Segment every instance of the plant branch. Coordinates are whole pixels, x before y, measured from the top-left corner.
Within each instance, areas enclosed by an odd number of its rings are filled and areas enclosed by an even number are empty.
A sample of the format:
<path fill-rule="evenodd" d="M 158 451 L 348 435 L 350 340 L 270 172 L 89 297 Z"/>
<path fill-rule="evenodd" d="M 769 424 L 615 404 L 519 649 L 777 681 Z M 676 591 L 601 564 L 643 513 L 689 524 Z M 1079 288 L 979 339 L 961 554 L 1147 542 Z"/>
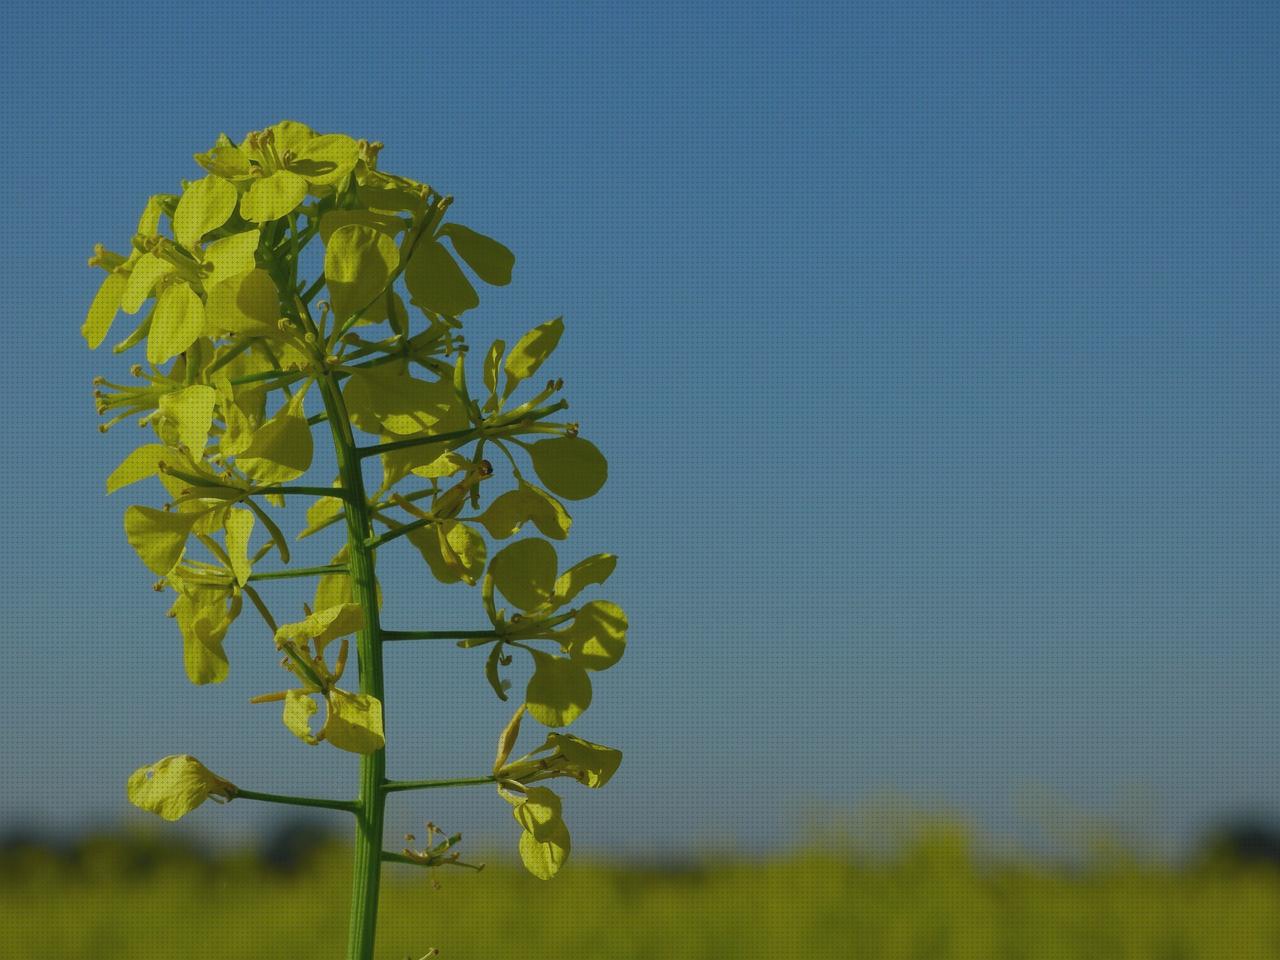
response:
<path fill-rule="evenodd" d="M 249 576 L 249 581 L 262 581 L 298 578 L 315 575 L 323 575 L 333 573 L 349 573 L 348 564 L 342 563 L 259 573 L 254 573 Z"/>
<path fill-rule="evenodd" d="M 384 641 L 433 640 L 501 639 L 505 636 L 494 630 L 474 630 L 406 631 L 384 630 L 382 634 Z"/>
<path fill-rule="evenodd" d="M 480 785 L 495 783 L 497 779 L 496 774 L 482 777 L 447 779 L 443 780 L 398 781 L 387 781 L 382 786 L 382 792 L 387 793 L 405 791 L 455 787 L 459 786 Z"/>
<path fill-rule="evenodd" d="M 354 813 L 357 808 L 357 802 L 324 798 L 304 797 L 266 793 L 242 789 L 237 787 L 233 798 L 255 800 L 265 802 L 298 806 L 342 810 Z"/>
<path fill-rule="evenodd" d="M 487 436 L 502 435 L 526 424 L 534 422 L 568 407 L 567 400 L 561 400 L 547 407 L 530 411 L 512 419 L 500 418 L 494 423 L 486 423 L 479 428 L 475 427 L 429 436 L 415 437 L 389 443 L 356 447 L 355 454 L 361 458 L 389 453 L 424 445 L 442 443 L 462 442 Z"/>

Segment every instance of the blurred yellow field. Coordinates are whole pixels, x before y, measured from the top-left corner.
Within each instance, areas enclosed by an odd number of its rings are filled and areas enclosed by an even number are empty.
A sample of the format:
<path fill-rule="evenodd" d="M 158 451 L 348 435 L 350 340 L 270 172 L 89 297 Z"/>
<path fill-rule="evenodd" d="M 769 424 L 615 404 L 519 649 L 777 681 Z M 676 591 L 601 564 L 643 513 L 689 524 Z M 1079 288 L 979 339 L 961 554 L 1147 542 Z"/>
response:
<path fill-rule="evenodd" d="M 518 864 L 494 862 L 479 876 L 463 871 L 392 870 L 384 892 L 377 955 L 392 960 L 421 957 L 435 946 L 444 960 L 585 958 L 691 960 L 770 958 L 858 958 L 889 960 L 1261 960 L 1280 956 L 1280 873 L 1266 867 L 1222 867 L 1185 870 L 1114 860 L 1078 870 L 1028 862 L 980 863 L 962 830 L 939 826 L 887 861 L 803 853 L 759 863 L 719 863 L 682 871 L 641 870 L 575 861 L 548 884 L 529 877 Z M 314 862 L 292 873 L 272 872 L 251 855 L 208 861 L 178 850 L 101 840 L 86 845 L 75 863 L 34 848 L 7 853 L 0 899 L 1 955 L 20 960 L 85 960 L 338 958 L 344 946 L 349 862 L 343 847 L 325 847 Z"/>

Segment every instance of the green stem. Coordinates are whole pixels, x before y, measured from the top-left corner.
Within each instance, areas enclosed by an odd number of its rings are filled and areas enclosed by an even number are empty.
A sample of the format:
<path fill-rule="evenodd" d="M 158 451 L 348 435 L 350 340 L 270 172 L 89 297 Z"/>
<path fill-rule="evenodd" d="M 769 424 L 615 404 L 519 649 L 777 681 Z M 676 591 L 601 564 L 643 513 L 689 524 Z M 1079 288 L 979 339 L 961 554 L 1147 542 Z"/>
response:
<path fill-rule="evenodd" d="M 341 810 L 352 812 L 356 810 L 357 805 L 354 801 L 272 794 L 236 788 L 234 799 L 246 799 L 287 805 L 322 808 Z"/>
<path fill-rule="evenodd" d="M 547 407 L 529 411 L 518 417 L 504 418 L 480 428 L 473 427 L 424 437 L 415 437 L 389 443 L 357 447 L 354 453 L 360 458 L 375 456 L 424 445 L 478 439 L 487 435 L 492 436 L 496 431 L 509 430 L 543 418 L 568 407 L 568 401 L 562 400 Z"/>
<path fill-rule="evenodd" d="M 348 560 L 354 600 L 364 608 L 365 624 L 357 635 L 360 692 L 384 702 L 382 655 L 373 550 L 365 545 L 372 531 L 362 473 L 342 395 L 334 375 L 328 372 L 319 382 L 331 430 L 342 487 L 350 493 L 344 504 L 348 536 Z M 360 757 L 360 794 L 356 807 L 357 830 L 347 955 L 348 960 L 372 960 L 380 884 L 385 798 L 381 788 L 385 780 L 385 748 Z"/>
<path fill-rule="evenodd" d="M 315 575 L 322 575 L 332 573 L 347 573 L 349 567 L 345 564 L 331 564 L 326 565 L 250 574 L 249 581 L 261 581 L 297 578 Z"/>
<path fill-rule="evenodd" d="M 316 294 L 326 282 L 323 271 L 301 296 L 302 301 L 306 304 L 309 305 Z"/>
<path fill-rule="evenodd" d="M 366 546 L 371 549 L 375 549 L 393 540 L 410 533 L 430 524 L 440 522 L 441 518 L 431 516 L 424 518 L 419 518 L 407 523 L 403 524 L 388 532 L 371 538 L 366 542 Z"/>
<path fill-rule="evenodd" d="M 444 780 L 398 781 L 387 781 L 382 786 L 382 792 L 387 793 L 405 791 L 473 785 L 493 784 L 498 779 L 495 775 L 479 777 L 450 779 Z"/>
<path fill-rule="evenodd" d="M 348 495 L 345 488 L 335 487 L 304 486 L 292 485 L 274 485 L 255 488 L 247 492 L 250 495 L 274 494 L 285 495 L 304 495 L 342 499 L 346 499 Z"/>

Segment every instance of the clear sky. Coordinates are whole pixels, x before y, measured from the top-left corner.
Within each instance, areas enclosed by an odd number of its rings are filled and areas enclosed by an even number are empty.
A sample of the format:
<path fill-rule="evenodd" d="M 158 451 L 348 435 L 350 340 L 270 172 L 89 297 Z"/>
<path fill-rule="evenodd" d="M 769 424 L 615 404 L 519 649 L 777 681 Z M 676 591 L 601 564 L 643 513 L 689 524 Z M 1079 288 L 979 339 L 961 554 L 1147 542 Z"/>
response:
<path fill-rule="evenodd" d="M 126 818 L 123 780 L 140 763 L 185 751 L 248 788 L 347 794 L 356 764 L 330 748 L 304 748 L 250 695 L 277 687 L 280 675 L 262 630 L 247 613 L 228 639 L 233 675 L 226 685 L 192 688 L 183 675 L 177 631 L 121 533 L 123 507 L 158 497 L 142 487 L 104 498 L 103 477 L 144 434 L 127 428 L 100 437 L 89 393 L 93 374 L 122 374 L 132 359 L 87 351 L 77 331 L 100 276 L 83 264 L 95 241 L 123 250 L 146 197 L 201 174 L 190 154 L 284 118 L 386 142 L 381 164 L 454 194 L 453 218 L 501 239 L 517 253 L 516 278 L 466 317 L 471 343 L 508 338 L 561 313 L 568 328 L 555 364 L 583 429 L 611 458 L 609 485 L 578 511 L 565 557 L 612 549 L 622 559 L 606 592 L 631 615 L 630 648 L 574 731 L 625 749 L 624 770 L 604 792 L 564 791 L 576 847 L 670 854 L 714 840 L 752 846 L 792 835 L 804 810 L 846 811 L 886 789 L 965 812 L 992 830 L 1016 829 L 1019 798 L 1036 785 L 1088 811 L 1111 813 L 1132 790 L 1145 796 L 1140 828 L 1173 844 L 1222 813 L 1280 812 L 1278 449 L 1278 7 L 1266 3 L 450 4 L 76 4 L 21 5 L 0 41 L 2 127 L 0 271 L 9 338 L 0 437 L 6 457 L 0 580 L 8 639 L 0 698 L 0 819 L 59 828 Z M 487 694 L 479 658 L 445 644 L 405 645 L 388 657 L 392 775 L 411 777 L 482 772 L 507 711 Z M 436 584 L 410 554 L 385 559 L 388 618 L 396 627 L 482 625 L 476 593 Z M 426 819 L 515 842 L 504 803 L 481 789 L 397 797 L 388 826 L 393 835 Z M 197 831 L 247 830 L 263 810 L 248 802 L 193 815 Z"/>

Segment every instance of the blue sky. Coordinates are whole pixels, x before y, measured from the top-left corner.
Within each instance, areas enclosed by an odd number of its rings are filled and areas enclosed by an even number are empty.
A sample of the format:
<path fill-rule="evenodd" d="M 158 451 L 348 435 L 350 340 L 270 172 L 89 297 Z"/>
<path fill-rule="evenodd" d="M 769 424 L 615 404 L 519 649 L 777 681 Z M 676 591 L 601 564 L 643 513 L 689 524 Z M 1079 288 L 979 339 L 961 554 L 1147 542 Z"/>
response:
<path fill-rule="evenodd" d="M 186 751 L 246 787 L 346 794 L 355 766 L 335 750 L 303 748 L 251 694 L 277 688 L 279 669 L 248 615 L 231 633 L 232 679 L 214 688 L 186 684 L 176 630 L 123 537 L 120 516 L 133 491 L 103 498 L 102 478 L 143 435 L 125 427 L 99 437 L 89 393 L 93 374 L 121 374 L 131 360 L 86 350 L 77 330 L 99 277 L 83 265 L 95 241 L 123 249 L 146 197 L 199 174 L 190 154 L 283 118 L 386 142 L 381 164 L 454 194 L 453 218 L 501 239 L 517 253 L 516 279 L 467 317 L 470 341 L 483 344 L 563 313 L 568 328 L 555 365 L 577 418 L 611 458 L 610 484 L 577 512 L 566 558 L 612 549 L 622 561 L 606 592 L 631 614 L 630 648 L 574 731 L 624 748 L 624 770 L 608 789 L 565 801 L 576 847 L 668 855 L 711 843 L 767 845 L 794 835 L 809 810 L 834 816 L 888 790 L 965 813 L 992 831 L 1019 831 L 1019 797 L 1041 788 L 1086 811 L 1109 815 L 1139 794 L 1138 830 L 1174 845 L 1220 814 L 1280 811 L 1277 484 L 1277 8 L 1266 4 L 602 4 L 345 6 L 322 1 L 286 15 L 255 5 L 29 5 L 0 42 L 4 129 L 0 269 L 11 335 L 0 443 L 9 456 L 0 575 L 9 639 L 0 709 L 0 818 L 60 829 L 127 818 L 122 782 L 140 763 Z M 506 711 L 486 694 L 479 659 L 445 645 L 404 646 L 388 658 L 393 775 L 465 774 L 483 767 Z M 474 593 L 440 586 L 408 555 L 383 561 L 395 626 L 479 625 Z M 485 790 L 396 798 L 391 834 L 431 818 L 452 828 L 514 841 L 504 803 Z M 265 812 L 246 802 L 191 817 L 197 832 L 249 830 Z"/>

